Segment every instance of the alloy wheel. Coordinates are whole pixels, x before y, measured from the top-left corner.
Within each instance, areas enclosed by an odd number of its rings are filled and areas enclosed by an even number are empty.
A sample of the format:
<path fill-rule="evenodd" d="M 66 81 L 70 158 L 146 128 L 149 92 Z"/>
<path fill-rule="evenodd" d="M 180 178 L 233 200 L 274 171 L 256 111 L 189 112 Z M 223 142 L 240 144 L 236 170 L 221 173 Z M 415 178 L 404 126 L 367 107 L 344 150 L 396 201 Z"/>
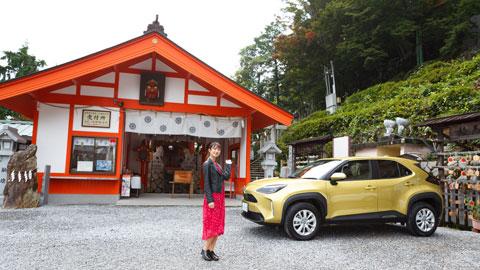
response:
<path fill-rule="evenodd" d="M 424 232 L 427 232 L 433 229 L 435 225 L 435 216 L 433 212 L 429 209 L 427 208 L 422 208 L 417 212 L 415 220 L 417 225 L 418 229 Z"/>
<path fill-rule="evenodd" d="M 304 236 L 312 234 L 315 230 L 317 223 L 317 221 L 315 215 L 312 211 L 305 209 L 298 211 L 295 215 L 293 219 L 293 227 L 296 233 L 300 235 Z"/>

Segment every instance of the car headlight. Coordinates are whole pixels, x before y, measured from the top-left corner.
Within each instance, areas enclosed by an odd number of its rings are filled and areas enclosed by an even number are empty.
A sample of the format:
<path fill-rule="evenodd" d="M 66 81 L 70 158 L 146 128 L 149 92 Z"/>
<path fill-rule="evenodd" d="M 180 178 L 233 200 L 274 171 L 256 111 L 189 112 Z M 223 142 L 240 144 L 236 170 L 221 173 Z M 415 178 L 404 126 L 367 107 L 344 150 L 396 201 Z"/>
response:
<path fill-rule="evenodd" d="M 267 194 L 271 194 L 277 192 L 282 189 L 286 187 L 288 185 L 284 184 L 272 184 L 270 185 L 266 185 L 256 190 L 257 192 Z"/>

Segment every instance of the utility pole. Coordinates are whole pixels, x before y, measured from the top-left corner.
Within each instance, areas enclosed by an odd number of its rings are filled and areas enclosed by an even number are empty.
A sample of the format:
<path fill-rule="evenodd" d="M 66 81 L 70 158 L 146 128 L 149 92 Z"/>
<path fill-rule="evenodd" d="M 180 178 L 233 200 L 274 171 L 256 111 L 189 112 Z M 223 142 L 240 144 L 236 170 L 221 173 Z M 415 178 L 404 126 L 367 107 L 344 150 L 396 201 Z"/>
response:
<path fill-rule="evenodd" d="M 326 85 L 326 94 L 325 98 L 326 104 L 326 110 L 330 112 L 330 114 L 332 114 L 336 111 L 337 107 L 336 88 L 335 83 L 334 68 L 333 61 L 330 61 L 331 67 L 330 71 L 327 66 L 324 66 L 324 78 Z"/>

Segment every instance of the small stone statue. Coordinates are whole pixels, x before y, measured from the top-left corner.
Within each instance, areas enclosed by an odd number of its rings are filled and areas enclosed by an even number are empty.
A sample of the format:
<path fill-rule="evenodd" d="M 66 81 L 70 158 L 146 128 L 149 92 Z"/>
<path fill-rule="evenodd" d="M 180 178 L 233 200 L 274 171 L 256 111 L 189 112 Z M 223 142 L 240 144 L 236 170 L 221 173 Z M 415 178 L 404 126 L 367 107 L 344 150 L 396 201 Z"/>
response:
<path fill-rule="evenodd" d="M 194 159 L 195 157 L 193 153 L 189 153 L 191 152 L 187 149 L 185 149 L 184 152 L 184 159 L 181 165 L 181 170 L 187 171 L 196 169 L 195 168 L 195 163 Z"/>
<path fill-rule="evenodd" d="M 384 120 L 384 124 L 386 128 L 386 133 L 383 135 L 387 137 L 393 134 L 394 129 L 396 125 L 397 125 L 395 121 L 391 120 Z"/>
<path fill-rule="evenodd" d="M 398 135 L 401 136 L 402 136 L 404 130 L 410 125 L 410 121 L 406 119 L 398 117 L 396 119 L 396 123 L 398 126 Z"/>

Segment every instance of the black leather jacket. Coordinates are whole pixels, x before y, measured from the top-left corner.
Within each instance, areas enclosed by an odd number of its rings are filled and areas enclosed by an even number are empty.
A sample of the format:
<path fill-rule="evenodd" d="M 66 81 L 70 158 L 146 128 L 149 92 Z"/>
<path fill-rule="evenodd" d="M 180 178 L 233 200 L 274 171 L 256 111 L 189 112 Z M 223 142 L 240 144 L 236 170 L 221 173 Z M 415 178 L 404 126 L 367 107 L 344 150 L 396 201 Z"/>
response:
<path fill-rule="evenodd" d="M 225 170 L 223 170 L 221 175 L 219 171 L 212 160 L 209 157 L 208 160 L 203 163 L 204 188 L 208 203 L 214 202 L 213 195 L 212 193 L 221 193 L 222 191 L 224 180 L 228 180 L 230 177 L 232 164 L 226 164 Z M 221 170 L 221 166 L 219 165 L 219 166 Z"/>

